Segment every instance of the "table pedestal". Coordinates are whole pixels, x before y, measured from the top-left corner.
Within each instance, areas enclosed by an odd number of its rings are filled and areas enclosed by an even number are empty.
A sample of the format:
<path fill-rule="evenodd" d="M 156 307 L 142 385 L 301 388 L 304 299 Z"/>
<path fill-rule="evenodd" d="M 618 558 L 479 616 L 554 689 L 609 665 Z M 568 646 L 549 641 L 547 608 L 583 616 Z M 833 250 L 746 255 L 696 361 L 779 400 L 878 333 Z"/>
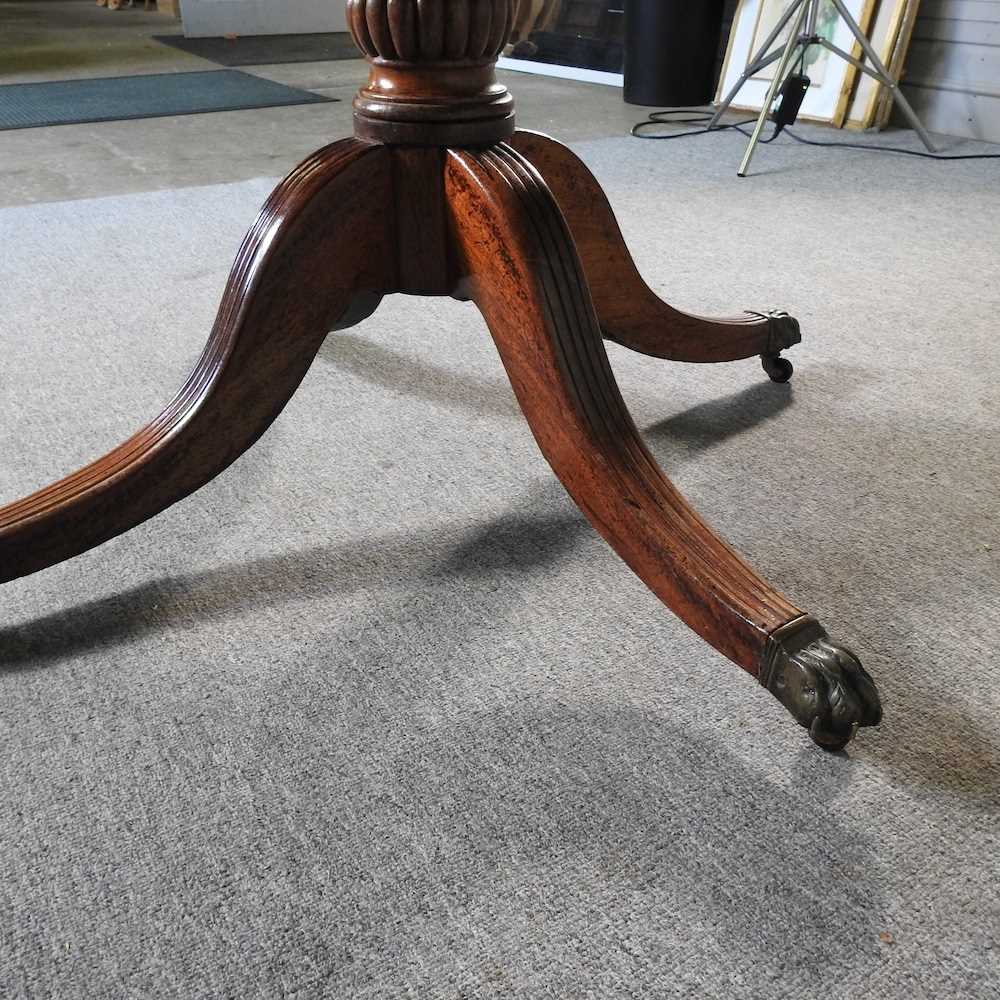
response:
<path fill-rule="evenodd" d="M 329 144 L 302 163 L 275 189 L 241 246 L 206 350 L 186 384 L 162 414 L 114 451 L 67 478 L 0 510 L 0 583 L 43 569 L 121 534 L 200 488 L 247 450 L 277 417 L 301 381 L 329 331 L 346 328 L 371 315 L 384 295 L 401 292 L 472 299 L 482 312 L 536 441 L 559 479 L 596 529 L 658 597 L 705 640 L 761 682 L 826 749 L 842 749 L 860 727 L 881 721 L 877 690 L 856 657 L 754 572 L 701 519 L 660 469 L 635 428 L 610 368 L 603 339 L 658 358 L 684 362 L 723 362 L 759 356 L 773 379 L 787 382 L 792 368 L 780 353 L 800 340 L 798 324 L 784 313 L 748 313 L 733 319 L 705 319 L 680 312 L 658 299 L 638 275 L 598 182 L 569 150 L 543 135 L 514 130 L 512 99 L 495 77 L 494 65 L 512 25 L 514 0 L 350 0 L 348 23 L 371 65 L 371 79 L 355 100 L 357 136 Z"/>

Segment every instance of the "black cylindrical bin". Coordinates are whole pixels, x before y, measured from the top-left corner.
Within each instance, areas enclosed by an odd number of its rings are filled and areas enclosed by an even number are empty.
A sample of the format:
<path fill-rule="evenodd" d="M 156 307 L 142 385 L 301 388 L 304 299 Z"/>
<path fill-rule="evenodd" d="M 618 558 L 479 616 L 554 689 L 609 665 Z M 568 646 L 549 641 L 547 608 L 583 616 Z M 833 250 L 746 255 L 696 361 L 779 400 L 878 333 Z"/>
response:
<path fill-rule="evenodd" d="M 651 106 L 693 106 L 707 103 L 713 99 L 714 74 L 721 27 L 724 0 L 625 0 L 625 43 L 624 100 L 631 104 Z"/>

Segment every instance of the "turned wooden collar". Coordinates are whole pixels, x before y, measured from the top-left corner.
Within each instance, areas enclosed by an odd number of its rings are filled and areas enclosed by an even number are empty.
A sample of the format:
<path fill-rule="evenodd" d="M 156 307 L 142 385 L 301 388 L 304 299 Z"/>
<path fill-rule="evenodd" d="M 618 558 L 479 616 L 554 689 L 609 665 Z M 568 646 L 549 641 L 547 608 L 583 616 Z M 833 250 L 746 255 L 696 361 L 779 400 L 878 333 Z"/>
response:
<path fill-rule="evenodd" d="M 514 102 L 507 88 L 496 80 L 495 65 L 512 28 L 516 0 L 348 0 L 348 22 L 352 35 L 371 66 L 369 80 L 355 98 L 355 135 L 365 140 L 396 144 L 466 147 L 487 146 L 510 138 L 515 131 Z"/>

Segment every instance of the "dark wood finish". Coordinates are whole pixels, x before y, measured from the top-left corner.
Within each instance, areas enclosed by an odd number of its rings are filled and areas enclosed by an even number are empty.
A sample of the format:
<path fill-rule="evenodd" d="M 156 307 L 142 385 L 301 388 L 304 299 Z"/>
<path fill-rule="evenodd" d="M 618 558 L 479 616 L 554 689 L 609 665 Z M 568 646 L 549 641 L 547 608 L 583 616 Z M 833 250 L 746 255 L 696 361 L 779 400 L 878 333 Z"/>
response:
<path fill-rule="evenodd" d="M 594 526 L 636 573 L 676 614 L 725 655 L 756 676 L 769 633 L 803 614 L 757 576 L 705 524 L 663 474 L 639 436 L 622 399 L 609 364 L 597 320 L 573 241 L 551 192 L 526 160 L 508 145 L 500 145 L 484 152 L 452 152 L 445 181 L 460 250 L 471 280 L 472 296 L 485 316 L 518 399 L 540 447 L 557 475 Z"/>
<path fill-rule="evenodd" d="M 43 569 L 122 533 L 196 490 L 225 469 L 267 429 L 295 391 L 328 332 L 370 316 L 383 295 L 394 292 L 472 297 L 486 318 L 522 409 L 549 464 L 594 526 L 651 589 L 702 637 L 769 688 L 823 747 L 838 748 L 880 718 L 877 691 L 853 653 L 830 642 L 823 629 L 759 577 L 702 520 L 660 470 L 630 418 L 607 360 L 604 336 L 658 357 L 710 362 L 764 353 L 776 374 L 783 370 L 776 355 L 793 322 L 757 316 L 731 321 L 702 319 L 679 312 L 655 297 L 636 272 L 602 191 L 574 155 L 545 137 L 520 132 L 511 143 L 498 141 L 498 123 L 511 124 L 509 107 L 499 116 L 491 91 L 477 103 L 455 81 L 488 78 L 511 21 L 510 0 L 369 0 L 350 0 L 350 22 L 377 75 L 391 71 L 393 84 L 382 94 L 370 86 L 358 99 L 358 138 L 336 142 L 310 157 L 275 190 L 242 245 L 205 353 L 182 391 L 158 418 L 111 453 L 64 480 L 0 509 L 0 583 Z M 456 122 L 472 137 L 456 146 Z M 402 123 L 405 138 L 388 142 Z"/>
<path fill-rule="evenodd" d="M 355 40 L 371 63 L 369 83 L 361 89 L 354 103 L 356 134 L 360 137 L 393 144 L 486 145 L 511 137 L 514 130 L 513 98 L 496 78 L 495 64 L 512 26 L 516 0 L 348 0 L 348 25 Z"/>
<path fill-rule="evenodd" d="M 765 313 L 748 313 L 732 318 L 706 318 L 682 312 L 662 301 L 645 283 L 633 262 L 605 193 L 584 163 L 569 149 L 544 134 L 519 130 L 510 142 L 536 168 L 553 193 L 567 221 L 580 254 L 601 327 L 606 337 L 643 354 L 674 361 L 711 363 L 737 360 L 776 353 L 800 341 L 797 324 L 777 322 Z"/>
<path fill-rule="evenodd" d="M 423 147 L 396 146 L 392 149 L 396 230 L 397 286 L 399 291 L 415 294 L 434 295 L 451 295 L 456 283 L 448 234 L 447 211 L 444 192 L 443 149 Z"/>
<path fill-rule="evenodd" d="M 373 205 L 392 200 L 390 156 L 386 150 L 348 138 L 323 149 L 300 165 L 272 194 L 239 251 L 210 340 L 191 377 L 161 415 L 113 451 L 58 483 L 0 509 L 0 582 L 26 575 L 78 554 L 132 528 L 203 486 L 246 451 L 276 418 L 301 381 L 330 328 L 350 317 L 352 306 L 359 316 L 390 287 L 393 243 L 390 215 L 371 210 Z"/>

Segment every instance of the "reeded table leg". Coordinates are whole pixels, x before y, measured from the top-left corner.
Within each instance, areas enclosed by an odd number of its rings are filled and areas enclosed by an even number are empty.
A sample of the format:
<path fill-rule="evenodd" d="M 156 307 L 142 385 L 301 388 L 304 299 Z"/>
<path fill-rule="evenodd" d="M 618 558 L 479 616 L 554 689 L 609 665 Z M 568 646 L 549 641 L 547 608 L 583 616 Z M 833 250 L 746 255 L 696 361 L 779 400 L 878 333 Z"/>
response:
<path fill-rule="evenodd" d="M 173 402 L 153 422 L 109 454 L 67 478 L 0 510 L 0 583 L 43 569 L 119 535 L 195 491 L 235 461 L 274 421 L 300 383 L 328 331 L 365 319 L 385 293 L 473 297 L 487 320 L 521 406 L 545 457 L 588 519 L 646 584 L 695 631 L 766 686 L 824 748 L 837 749 L 882 716 L 876 689 L 857 659 L 753 572 L 698 516 L 659 468 L 637 433 L 610 370 L 603 337 L 654 357 L 693 362 L 728 361 L 760 355 L 771 378 L 786 382 L 792 368 L 779 352 L 799 341 L 798 323 L 783 313 L 749 314 L 730 320 L 689 316 L 662 302 L 639 277 L 600 185 L 572 153 L 548 137 L 514 130 L 514 101 L 493 70 L 517 13 L 514 0 L 347 0 L 348 26 L 370 65 L 369 81 L 355 96 L 355 138 L 332 144 L 305 161 L 274 192 L 240 250 L 212 335 L 197 368 Z"/>
<path fill-rule="evenodd" d="M 861 725 L 876 724 L 880 715 L 877 692 L 853 655 L 831 643 L 823 630 L 753 572 L 696 514 L 659 468 L 641 440 L 623 402 L 609 364 L 581 265 L 556 199 L 525 158 L 506 144 L 481 152 L 450 152 L 445 181 L 460 256 L 468 273 L 472 295 L 487 320 L 518 399 L 540 447 L 555 472 L 593 525 L 640 577 L 684 621 L 730 659 L 763 681 L 823 746 L 841 748 Z"/>
<path fill-rule="evenodd" d="M 302 380 L 330 328 L 362 318 L 389 286 L 393 254 L 392 216 L 377 206 L 391 203 L 391 176 L 388 150 L 348 138 L 325 148 L 301 164 L 273 193 L 240 248 L 209 342 L 196 368 L 177 396 L 153 422 L 107 455 L 66 478 L 0 510 L 0 583 L 25 575 L 72 557 L 128 530 L 205 485 L 246 451 L 277 417 Z"/>
<path fill-rule="evenodd" d="M 723 362 L 761 356 L 768 375 L 776 381 L 787 381 L 793 372 L 786 358 L 777 360 L 780 352 L 801 341 L 798 322 L 782 312 L 748 313 L 731 319 L 698 317 L 679 311 L 661 300 L 646 284 L 635 266 L 605 193 L 584 163 L 564 145 L 539 133 L 518 131 L 510 142 L 542 176 L 562 210 L 579 252 L 604 337 L 638 352 L 663 359 L 685 362 Z"/>

